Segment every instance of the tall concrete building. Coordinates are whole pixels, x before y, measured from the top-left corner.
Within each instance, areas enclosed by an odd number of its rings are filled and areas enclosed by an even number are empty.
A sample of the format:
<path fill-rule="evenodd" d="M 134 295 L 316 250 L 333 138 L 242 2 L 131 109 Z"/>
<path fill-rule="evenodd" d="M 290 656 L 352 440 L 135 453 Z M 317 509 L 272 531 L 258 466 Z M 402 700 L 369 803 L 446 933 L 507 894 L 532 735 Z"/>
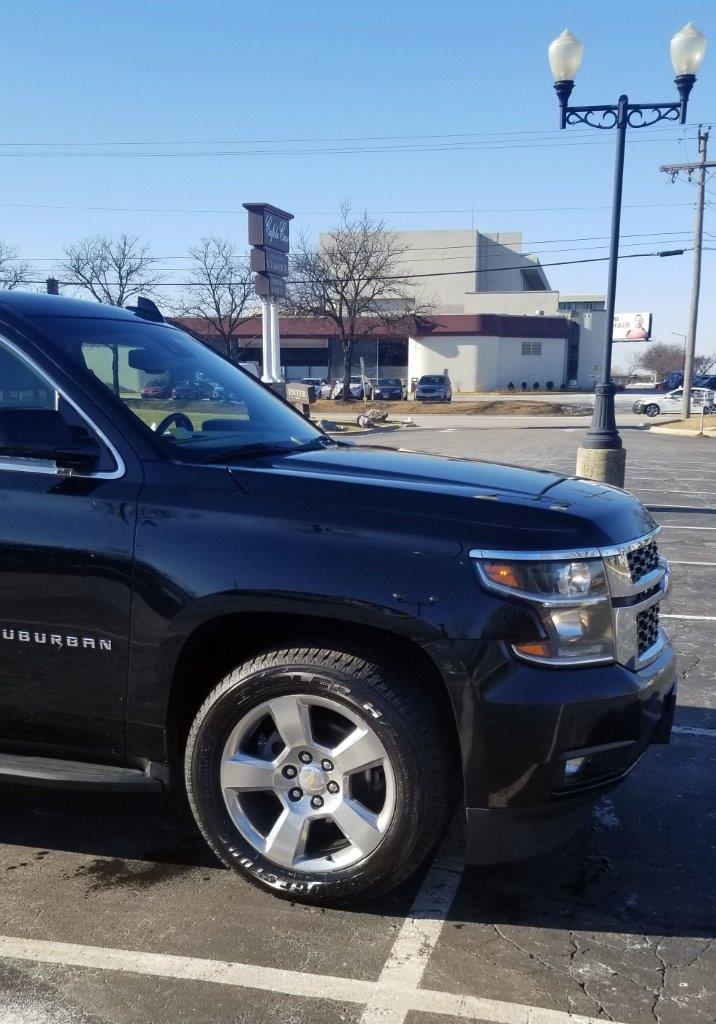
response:
<path fill-rule="evenodd" d="M 470 296 L 489 293 L 517 294 L 548 291 L 550 287 L 544 272 L 536 257 L 522 254 L 522 232 L 485 233 L 471 230 L 438 230 L 397 232 L 398 245 L 406 250 L 400 266 L 416 283 L 416 290 L 429 300 L 435 312 L 453 314 L 477 312 L 471 306 Z"/>
<path fill-rule="evenodd" d="M 523 252 L 522 232 L 484 232 L 464 229 L 397 232 L 399 245 L 406 250 L 400 268 L 415 281 L 416 294 L 429 303 L 435 319 L 463 315 L 499 315 L 515 334 L 509 340 L 476 336 L 457 345 L 454 335 L 450 342 L 436 334 L 410 341 L 408 352 L 408 374 L 411 378 L 445 369 L 468 390 L 504 387 L 509 383 L 551 381 L 557 386 L 576 383 L 580 388 L 590 387 L 598 377 L 605 340 L 603 295 L 562 295 L 551 287 L 537 255 Z M 521 341 L 519 325 L 503 318 L 565 317 L 573 326 L 563 338 L 556 329 L 551 343 L 541 330 L 539 342 L 530 334 Z"/>

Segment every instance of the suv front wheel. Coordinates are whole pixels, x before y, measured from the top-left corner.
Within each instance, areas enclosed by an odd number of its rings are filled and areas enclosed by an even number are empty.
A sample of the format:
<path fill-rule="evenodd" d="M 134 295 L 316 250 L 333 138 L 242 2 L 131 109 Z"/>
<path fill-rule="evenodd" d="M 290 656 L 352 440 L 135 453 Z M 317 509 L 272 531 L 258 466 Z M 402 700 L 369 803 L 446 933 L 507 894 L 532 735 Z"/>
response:
<path fill-rule="evenodd" d="M 406 678 L 397 667 L 366 654 L 321 645 L 268 651 L 237 668 L 211 692 L 196 716 L 186 745 L 185 778 L 192 810 L 207 841 L 222 861 L 260 886 L 291 898 L 326 904 L 367 892 L 374 897 L 391 890 L 416 870 L 437 842 L 452 810 L 458 786 L 459 762 L 452 755 L 443 715 L 420 683 Z"/>

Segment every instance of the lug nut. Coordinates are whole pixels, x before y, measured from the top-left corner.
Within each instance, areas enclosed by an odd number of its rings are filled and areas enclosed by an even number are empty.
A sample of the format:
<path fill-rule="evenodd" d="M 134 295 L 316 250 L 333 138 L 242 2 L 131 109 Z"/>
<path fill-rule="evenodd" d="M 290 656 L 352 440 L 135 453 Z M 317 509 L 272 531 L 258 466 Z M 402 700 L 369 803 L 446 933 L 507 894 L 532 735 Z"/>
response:
<path fill-rule="evenodd" d="M 294 788 L 289 791 L 289 796 L 292 801 L 298 801 L 302 798 L 303 794 L 301 788 Z"/>
<path fill-rule="evenodd" d="M 311 754 L 307 751 L 304 751 L 299 754 L 299 759 L 302 763 L 307 764 L 311 762 L 312 758 Z"/>
<path fill-rule="evenodd" d="M 297 773 L 297 769 L 292 765 L 288 765 L 284 767 L 282 772 L 283 776 L 288 779 L 292 779 L 296 777 Z"/>
<path fill-rule="evenodd" d="M 324 771 L 332 771 L 334 767 L 333 763 L 328 759 L 322 759 L 321 766 Z"/>
<path fill-rule="evenodd" d="M 322 807 L 324 803 L 322 797 L 318 796 L 314 796 L 311 800 L 311 806 L 316 809 L 318 809 Z"/>
<path fill-rule="evenodd" d="M 327 790 L 332 794 L 339 793 L 339 787 L 338 783 L 334 781 L 330 781 L 327 785 Z"/>

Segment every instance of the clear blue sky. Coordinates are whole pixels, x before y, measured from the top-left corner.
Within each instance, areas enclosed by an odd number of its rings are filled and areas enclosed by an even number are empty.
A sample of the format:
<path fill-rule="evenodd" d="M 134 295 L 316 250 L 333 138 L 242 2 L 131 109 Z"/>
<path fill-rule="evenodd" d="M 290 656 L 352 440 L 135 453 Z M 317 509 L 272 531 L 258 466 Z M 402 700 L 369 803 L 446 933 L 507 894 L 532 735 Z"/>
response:
<path fill-rule="evenodd" d="M 217 1 L 34 2 L 6 4 L 3 17 L 3 114 L 0 135 L 0 238 L 48 270 L 66 243 L 90 233 L 141 233 L 161 257 L 181 256 L 201 234 L 217 233 L 245 241 L 245 213 L 134 212 L 143 210 L 238 211 L 243 201 L 267 199 L 296 213 L 296 228 L 316 232 L 331 225 L 341 200 L 378 212 L 395 228 L 477 227 L 482 230 L 520 230 L 545 261 L 604 255 L 606 240 L 562 241 L 608 235 L 612 180 L 613 132 L 555 131 L 558 114 L 546 57 L 547 44 L 567 25 L 586 44 L 573 102 L 609 103 L 625 90 L 633 100 L 669 101 L 675 94 L 668 54 L 669 37 L 687 20 L 693 20 L 712 40 L 689 108 L 689 124 L 716 122 L 716 4 L 711 0 L 681 2 L 600 0 L 409 3 L 311 1 L 255 4 Z M 622 230 L 635 252 L 691 241 L 694 189 L 684 182 L 670 185 L 658 165 L 696 158 L 695 128 L 633 131 L 628 149 Z M 670 259 L 625 261 L 621 266 L 618 309 L 653 309 L 657 337 L 677 342 L 671 331 L 686 331 L 692 255 Z M 716 350 L 715 253 L 704 256 L 699 350 Z M 549 280 L 562 291 L 604 291 L 606 264 L 550 268 Z M 298 153 L 294 150 L 387 147 L 391 152 Z M 396 136 L 391 142 L 284 142 L 280 141 L 377 137 Z M 712 205 L 706 211 L 706 230 L 716 235 Z M 205 155 L 209 152 L 254 151 L 249 155 Z M 79 207 L 128 207 L 127 213 Z M 106 147 L 72 146 L 68 143 L 107 143 Z"/>

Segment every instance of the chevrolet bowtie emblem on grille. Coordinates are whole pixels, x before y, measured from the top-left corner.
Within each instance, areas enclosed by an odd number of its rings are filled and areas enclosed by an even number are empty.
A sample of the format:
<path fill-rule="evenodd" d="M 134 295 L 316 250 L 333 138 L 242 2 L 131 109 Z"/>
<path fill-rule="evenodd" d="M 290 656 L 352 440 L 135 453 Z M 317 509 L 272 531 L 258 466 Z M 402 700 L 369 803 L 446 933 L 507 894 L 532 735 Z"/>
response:
<path fill-rule="evenodd" d="M 107 651 L 112 651 L 112 641 L 110 640 L 86 636 L 55 633 L 49 633 L 44 631 L 3 627 L 0 630 L 0 636 L 3 641 L 12 641 L 59 648 Z"/>

